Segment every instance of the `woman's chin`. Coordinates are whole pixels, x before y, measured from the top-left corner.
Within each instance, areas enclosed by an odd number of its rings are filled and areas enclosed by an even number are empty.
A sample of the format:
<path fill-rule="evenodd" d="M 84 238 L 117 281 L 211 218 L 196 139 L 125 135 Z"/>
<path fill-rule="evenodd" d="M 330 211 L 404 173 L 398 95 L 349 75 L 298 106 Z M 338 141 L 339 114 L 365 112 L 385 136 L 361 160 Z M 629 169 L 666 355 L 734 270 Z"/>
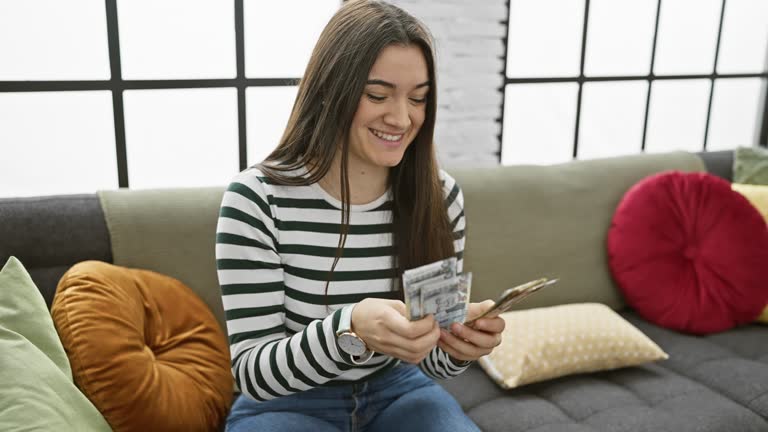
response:
<path fill-rule="evenodd" d="M 403 158 L 402 153 L 397 155 L 387 155 L 380 157 L 377 164 L 383 167 L 391 168 L 399 165 Z"/>

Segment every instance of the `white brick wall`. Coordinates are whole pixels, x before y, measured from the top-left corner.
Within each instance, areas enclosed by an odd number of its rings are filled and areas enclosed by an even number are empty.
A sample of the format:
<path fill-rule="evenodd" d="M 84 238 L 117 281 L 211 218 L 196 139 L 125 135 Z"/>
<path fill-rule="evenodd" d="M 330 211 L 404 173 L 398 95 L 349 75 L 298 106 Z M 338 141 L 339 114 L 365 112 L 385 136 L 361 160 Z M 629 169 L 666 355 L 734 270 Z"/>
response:
<path fill-rule="evenodd" d="M 501 105 L 502 99 L 504 48 L 502 40 L 507 27 L 501 22 L 507 19 L 507 8 L 505 0 L 481 0 L 477 1 L 461 0 L 391 0 L 392 3 L 408 11 L 423 21 L 430 29 L 435 39 L 438 69 L 438 110 L 435 136 L 440 160 L 444 166 L 481 166 L 498 164 Z"/>

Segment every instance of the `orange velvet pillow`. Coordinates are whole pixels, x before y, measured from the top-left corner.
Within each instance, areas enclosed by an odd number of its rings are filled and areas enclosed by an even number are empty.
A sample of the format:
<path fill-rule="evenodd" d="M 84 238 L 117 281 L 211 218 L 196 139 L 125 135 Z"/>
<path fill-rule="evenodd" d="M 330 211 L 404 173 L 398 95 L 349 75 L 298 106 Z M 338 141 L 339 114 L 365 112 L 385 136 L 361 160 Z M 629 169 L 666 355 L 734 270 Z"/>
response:
<path fill-rule="evenodd" d="M 51 310 L 55 325 L 70 361 L 75 382 L 104 416 L 114 431 L 216 431 L 223 422 L 231 405 L 233 394 L 233 382 L 227 341 L 214 316 L 192 290 L 176 279 L 150 271 L 126 268 L 96 261 L 86 261 L 73 266 L 60 280 Z"/>

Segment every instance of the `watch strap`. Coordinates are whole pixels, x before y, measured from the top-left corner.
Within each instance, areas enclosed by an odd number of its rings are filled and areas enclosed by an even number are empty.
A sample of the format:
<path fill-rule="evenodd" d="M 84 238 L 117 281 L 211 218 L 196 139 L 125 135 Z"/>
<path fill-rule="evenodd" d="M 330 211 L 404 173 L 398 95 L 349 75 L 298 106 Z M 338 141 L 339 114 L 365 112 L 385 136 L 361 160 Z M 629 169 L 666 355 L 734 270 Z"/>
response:
<path fill-rule="evenodd" d="M 351 333 L 351 322 L 352 312 L 355 305 L 349 305 L 342 308 L 338 327 L 336 330 L 337 337 L 343 333 Z"/>
<path fill-rule="evenodd" d="M 366 353 L 358 357 L 354 356 L 350 356 L 351 358 L 351 362 L 356 365 L 361 365 L 365 364 L 373 357 L 374 353 L 373 351 L 369 350 Z"/>

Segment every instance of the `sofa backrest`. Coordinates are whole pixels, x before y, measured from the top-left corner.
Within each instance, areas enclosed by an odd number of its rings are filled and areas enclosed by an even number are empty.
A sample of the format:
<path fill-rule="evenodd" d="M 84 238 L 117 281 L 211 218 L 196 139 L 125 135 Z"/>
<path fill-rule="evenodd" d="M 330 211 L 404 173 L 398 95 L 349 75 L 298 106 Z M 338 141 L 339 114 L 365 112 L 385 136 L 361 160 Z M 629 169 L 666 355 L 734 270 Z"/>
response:
<path fill-rule="evenodd" d="M 118 190 L 102 191 L 98 193 L 104 213 L 112 247 L 113 263 L 122 266 L 152 270 L 175 278 L 186 284 L 206 303 L 217 318 L 222 329 L 226 330 L 220 289 L 216 272 L 215 251 L 215 236 L 218 213 L 225 187 L 198 188 L 139 190 Z"/>
<path fill-rule="evenodd" d="M 599 302 L 616 309 L 623 307 L 624 303 L 612 279 L 607 263 L 606 240 L 613 213 L 624 193 L 637 181 L 650 174 L 666 170 L 703 171 L 704 165 L 701 158 L 692 153 L 676 152 L 660 154 L 646 154 L 573 162 L 548 166 L 514 166 L 450 171 L 464 190 L 467 234 L 465 271 L 473 271 L 472 299 L 476 301 L 496 297 L 505 289 L 538 277 L 558 277 L 559 283 L 532 296 L 519 306 L 526 308 L 578 302 Z"/>
<path fill-rule="evenodd" d="M 586 161 L 578 161 L 552 166 L 512 166 L 451 171 L 464 190 L 467 221 L 466 269 L 473 272 L 473 300 L 494 298 L 505 288 L 542 276 L 560 277 L 560 283 L 530 298 L 522 306 L 531 307 L 584 301 L 601 302 L 616 309 L 624 305 L 612 280 L 606 263 L 605 238 L 613 212 L 624 192 L 635 182 L 652 173 L 666 170 L 699 171 L 705 169 L 702 160 L 694 154 L 677 152 L 662 154 L 646 154 Z M 114 264 L 149 269 L 175 277 L 191 287 L 209 306 L 224 327 L 224 319 L 215 266 L 215 225 L 224 188 L 104 191 L 99 194 L 110 234 Z"/>

